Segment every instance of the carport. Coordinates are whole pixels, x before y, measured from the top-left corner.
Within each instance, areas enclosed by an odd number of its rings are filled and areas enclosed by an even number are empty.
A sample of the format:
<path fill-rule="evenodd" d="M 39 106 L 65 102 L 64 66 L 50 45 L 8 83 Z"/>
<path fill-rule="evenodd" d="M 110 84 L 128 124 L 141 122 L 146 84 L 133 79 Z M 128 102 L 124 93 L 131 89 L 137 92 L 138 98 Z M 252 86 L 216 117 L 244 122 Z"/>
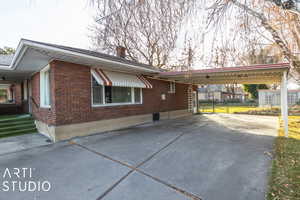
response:
<path fill-rule="evenodd" d="M 285 136 L 288 137 L 288 110 L 287 79 L 288 74 L 289 70 L 289 63 L 281 63 L 277 64 L 273 64 L 255 65 L 247 66 L 231 67 L 219 68 L 207 69 L 195 70 L 172 72 L 162 72 L 159 77 L 171 80 L 178 82 L 189 84 L 275 84 L 273 83 L 280 84 L 281 92 L 281 115 L 284 122 L 284 126 Z"/>

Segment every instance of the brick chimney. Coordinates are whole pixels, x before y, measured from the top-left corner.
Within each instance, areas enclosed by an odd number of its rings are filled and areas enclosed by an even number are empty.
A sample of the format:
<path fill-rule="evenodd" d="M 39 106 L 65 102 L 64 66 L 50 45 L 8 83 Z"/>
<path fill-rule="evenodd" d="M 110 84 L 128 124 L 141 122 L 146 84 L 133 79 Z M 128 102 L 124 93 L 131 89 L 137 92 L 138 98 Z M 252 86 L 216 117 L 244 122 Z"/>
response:
<path fill-rule="evenodd" d="M 125 58 L 126 54 L 126 48 L 122 46 L 117 46 L 116 48 L 116 52 L 118 57 Z"/>

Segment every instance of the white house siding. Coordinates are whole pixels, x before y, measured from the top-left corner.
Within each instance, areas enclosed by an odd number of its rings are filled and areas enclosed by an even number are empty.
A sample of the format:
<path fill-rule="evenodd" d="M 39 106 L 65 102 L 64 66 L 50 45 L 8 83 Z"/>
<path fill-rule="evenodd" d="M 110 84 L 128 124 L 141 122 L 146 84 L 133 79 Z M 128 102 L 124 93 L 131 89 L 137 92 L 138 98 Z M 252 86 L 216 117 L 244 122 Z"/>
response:
<path fill-rule="evenodd" d="M 224 100 L 222 98 L 222 93 L 217 91 L 218 92 L 209 92 L 211 93 L 205 92 L 199 92 L 198 95 L 198 100 L 202 101 L 201 100 L 207 101 L 205 100 L 212 100 L 214 99 L 216 101 L 220 101 Z"/>
<path fill-rule="evenodd" d="M 258 94 L 259 100 L 259 106 L 261 107 L 276 106 L 280 106 L 280 90 L 259 90 L 259 96 Z M 294 105 L 296 102 L 300 100 L 300 90 L 292 90 L 288 91 L 288 104 L 290 105 Z"/>

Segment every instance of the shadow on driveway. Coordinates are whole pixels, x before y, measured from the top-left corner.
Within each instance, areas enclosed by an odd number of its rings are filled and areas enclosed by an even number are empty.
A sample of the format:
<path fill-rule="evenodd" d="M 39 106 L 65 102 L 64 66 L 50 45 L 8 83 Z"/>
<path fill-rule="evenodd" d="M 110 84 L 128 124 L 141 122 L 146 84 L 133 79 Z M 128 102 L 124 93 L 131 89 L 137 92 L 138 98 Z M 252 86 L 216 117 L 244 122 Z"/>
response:
<path fill-rule="evenodd" d="M 6 199 L 62 199 L 66 200 L 99 199 L 111 200 L 116 199 L 133 200 L 204 199 L 220 199 L 224 200 L 241 199 L 264 199 L 266 188 L 268 170 L 272 161 L 268 152 L 272 151 L 273 138 L 271 131 L 276 132 L 276 124 L 274 129 L 263 126 L 264 122 L 260 125 L 258 116 L 253 116 L 253 120 L 257 120 L 254 128 L 256 132 L 251 134 L 251 126 L 241 117 L 235 120 L 234 124 L 248 124 L 236 129 L 232 127 L 232 118 L 209 115 L 190 117 L 150 124 L 113 132 L 74 139 L 68 142 L 63 142 L 0 156 L 0 178 L 6 168 L 22 167 L 33 168 L 32 178 L 27 177 L 19 179 L 15 177 L 10 178 L 6 177 L 0 181 L 0 197 Z M 49 181 L 52 189 L 48 192 L 3 192 L 2 181 L 10 181 L 15 180 L 23 182 L 28 180 L 41 181 Z M 227 125 L 224 121 L 230 121 Z"/>

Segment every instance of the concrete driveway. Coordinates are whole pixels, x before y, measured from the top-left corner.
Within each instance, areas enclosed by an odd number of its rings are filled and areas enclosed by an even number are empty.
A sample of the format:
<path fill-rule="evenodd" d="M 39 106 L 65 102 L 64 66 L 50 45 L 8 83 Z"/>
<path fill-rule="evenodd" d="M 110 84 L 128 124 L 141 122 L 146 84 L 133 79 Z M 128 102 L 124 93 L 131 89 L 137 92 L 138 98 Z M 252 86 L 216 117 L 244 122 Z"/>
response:
<path fill-rule="evenodd" d="M 253 199 L 260 200 L 264 199 L 266 188 L 268 171 L 271 165 L 270 154 L 274 138 L 277 134 L 277 117 L 267 117 L 219 114 L 220 115 L 200 115 L 140 126 L 124 130 L 75 139 L 71 141 L 58 143 L 26 150 L 19 152 L 0 155 L 0 199 L 29 200 L 34 199 L 94 200 L 98 199 L 111 200 L 121 199 L 126 200 L 176 200 L 195 199 L 224 200 Z M 46 183 L 51 185 L 50 191 L 46 192 L 46 190 L 30 192 L 19 192 L 19 184 L 24 190 L 24 183 L 29 181 L 42 184 Z M 12 173 L 9 177 L 5 171 L 7 167 L 11 171 L 15 168 L 30 168 L 31 172 L 19 177 Z M 10 191 L 4 192 L 3 189 L 9 189 L 3 186 L 2 182 L 6 180 Z M 12 181 L 16 181 L 15 193 L 12 191 L 13 185 Z"/>

